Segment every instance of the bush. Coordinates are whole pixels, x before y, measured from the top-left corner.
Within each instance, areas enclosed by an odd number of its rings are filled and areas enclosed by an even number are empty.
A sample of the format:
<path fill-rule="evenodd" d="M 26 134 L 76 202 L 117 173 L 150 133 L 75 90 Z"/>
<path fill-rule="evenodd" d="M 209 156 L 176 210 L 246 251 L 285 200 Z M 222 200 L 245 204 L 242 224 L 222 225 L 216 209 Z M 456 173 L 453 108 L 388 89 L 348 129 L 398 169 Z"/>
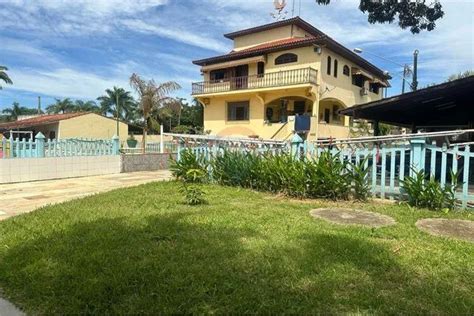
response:
<path fill-rule="evenodd" d="M 323 152 L 318 159 L 312 161 L 307 164 L 308 170 L 308 188 L 310 197 L 322 198 L 326 198 L 334 200 L 341 199 L 348 199 L 351 193 L 351 176 L 348 170 L 348 163 L 340 159 L 339 154 L 333 155 L 329 152 Z"/>
<path fill-rule="evenodd" d="M 369 174 L 369 170 L 367 162 L 369 158 L 368 156 L 357 164 L 351 164 L 352 170 L 351 178 L 353 186 L 353 192 L 354 198 L 360 201 L 366 201 L 368 198 L 370 193 Z"/>
<path fill-rule="evenodd" d="M 455 194 L 458 187 L 457 179 L 459 175 L 451 173 L 452 184 L 447 185 L 443 188 L 439 182 L 433 179 L 427 179 L 427 177 L 424 170 L 417 171 L 413 170 L 413 176 L 406 177 L 402 182 L 402 190 L 406 195 L 408 200 L 408 204 L 412 206 L 434 210 L 441 210 L 445 209 L 450 210 L 454 209 L 456 201 Z"/>
<path fill-rule="evenodd" d="M 183 185 L 180 192 L 184 194 L 185 203 L 189 205 L 198 205 L 207 203 L 204 197 L 205 193 L 199 186 L 198 184 L 203 182 L 206 175 L 205 171 L 198 169 L 191 169 L 186 172 L 186 177 L 182 178 L 182 183 Z M 189 185 L 188 182 L 196 184 Z"/>
<path fill-rule="evenodd" d="M 181 152 L 179 161 L 175 160 L 171 160 L 170 169 L 174 177 L 185 182 L 202 182 L 206 180 L 205 176 L 193 179 L 188 171 L 193 170 L 200 170 L 205 175 L 207 174 L 208 164 L 203 156 L 199 156 L 194 153 L 191 149 L 186 149 Z"/>
<path fill-rule="evenodd" d="M 357 165 L 346 162 L 337 155 L 332 155 L 328 152 L 323 152 L 318 159 L 296 159 L 292 154 L 283 154 L 275 155 L 268 153 L 259 155 L 251 152 L 233 151 L 225 150 L 211 157 L 209 166 L 202 156 L 198 157 L 189 150 L 181 152 L 181 162 L 173 162 L 172 167 L 173 174 L 179 179 L 188 182 L 205 181 L 190 178 L 186 171 L 196 169 L 206 171 L 211 170 L 209 179 L 218 184 L 230 186 L 236 186 L 275 193 L 281 193 L 291 197 L 304 198 L 325 198 L 335 200 L 353 197 L 359 200 L 367 200 L 369 193 L 368 170 L 365 166 L 366 159 Z"/>

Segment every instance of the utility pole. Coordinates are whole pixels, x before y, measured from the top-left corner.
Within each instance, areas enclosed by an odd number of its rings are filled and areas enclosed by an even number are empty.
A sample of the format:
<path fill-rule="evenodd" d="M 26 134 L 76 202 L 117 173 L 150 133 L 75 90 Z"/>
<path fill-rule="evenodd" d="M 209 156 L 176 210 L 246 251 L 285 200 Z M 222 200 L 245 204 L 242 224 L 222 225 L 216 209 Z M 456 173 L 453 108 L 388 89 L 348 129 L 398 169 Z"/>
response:
<path fill-rule="evenodd" d="M 38 110 L 37 114 L 40 115 L 41 113 L 41 96 L 38 96 L 38 107 L 37 112 Z"/>
<path fill-rule="evenodd" d="M 119 134 L 119 96 L 117 92 L 116 95 L 116 122 L 117 124 L 116 131 L 117 129 L 116 134 L 117 136 L 121 136 Z"/>
<path fill-rule="evenodd" d="M 417 91 L 418 82 L 417 79 L 417 70 L 418 56 L 419 52 L 420 51 L 416 50 L 414 52 L 414 65 L 413 72 L 412 89 L 413 91 Z"/>

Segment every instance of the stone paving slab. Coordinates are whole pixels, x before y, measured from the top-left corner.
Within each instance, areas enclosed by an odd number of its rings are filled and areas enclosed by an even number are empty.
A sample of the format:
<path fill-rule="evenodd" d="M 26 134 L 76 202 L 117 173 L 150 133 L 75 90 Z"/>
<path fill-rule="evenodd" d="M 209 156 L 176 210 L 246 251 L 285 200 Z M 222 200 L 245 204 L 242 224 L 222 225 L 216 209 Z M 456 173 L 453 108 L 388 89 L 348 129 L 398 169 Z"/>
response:
<path fill-rule="evenodd" d="M 381 227 L 388 226 L 396 224 L 395 220 L 389 216 L 377 213 L 358 210 L 353 209 L 339 208 L 318 208 L 310 211 L 310 215 L 314 217 L 322 219 L 333 223 L 347 225 L 358 225 L 370 227 Z"/>
<path fill-rule="evenodd" d="M 13 216 L 33 211 L 33 210 L 46 205 L 63 202 L 77 198 L 121 188 L 133 186 L 155 181 L 171 180 L 171 172 L 164 170 L 159 171 L 150 171 L 114 174 L 110 175 L 84 177 L 21 183 L 5 184 L 0 185 L 0 221 Z"/>
<path fill-rule="evenodd" d="M 24 316 L 25 314 L 21 311 L 18 308 L 8 301 L 4 299 L 0 298 L 0 316 Z"/>
<path fill-rule="evenodd" d="M 427 219 L 421 219 L 416 222 L 416 226 L 421 230 L 426 232 L 432 235 L 448 237 L 466 240 L 474 243 L 474 221 L 468 220 L 451 219 L 431 218 Z"/>

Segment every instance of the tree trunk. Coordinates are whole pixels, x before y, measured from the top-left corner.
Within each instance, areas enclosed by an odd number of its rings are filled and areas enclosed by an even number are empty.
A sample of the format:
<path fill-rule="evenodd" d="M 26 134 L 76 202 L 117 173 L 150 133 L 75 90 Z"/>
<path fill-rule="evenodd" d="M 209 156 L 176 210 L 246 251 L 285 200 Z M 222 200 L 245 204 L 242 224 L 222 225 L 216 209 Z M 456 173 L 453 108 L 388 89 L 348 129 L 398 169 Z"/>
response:
<path fill-rule="evenodd" d="M 144 127 L 143 129 L 142 146 L 142 153 L 145 154 L 146 152 L 146 143 L 147 131 L 147 127 Z"/>

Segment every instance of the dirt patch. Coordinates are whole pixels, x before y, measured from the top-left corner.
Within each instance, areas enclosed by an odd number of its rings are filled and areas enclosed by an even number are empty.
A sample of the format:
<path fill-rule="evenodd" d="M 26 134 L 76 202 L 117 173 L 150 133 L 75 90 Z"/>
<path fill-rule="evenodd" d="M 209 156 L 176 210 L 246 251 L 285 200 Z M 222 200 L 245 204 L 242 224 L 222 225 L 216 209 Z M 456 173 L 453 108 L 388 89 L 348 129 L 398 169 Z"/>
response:
<path fill-rule="evenodd" d="M 325 220 L 333 223 L 347 225 L 360 225 L 370 227 L 375 227 L 375 228 L 393 225 L 397 222 L 392 218 L 388 216 L 376 213 L 352 209 L 342 208 L 321 208 L 319 209 L 315 209 L 310 211 L 311 216 Z"/>
<path fill-rule="evenodd" d="M 467 241 L 474 242 L 474 221 L 467 220 L 447 219 L 432 218 L 430 219 L 421 219 L 416 222 L 416 226 L 421 230 L 433 235 L 440 236 L 462 239 Z"/>

